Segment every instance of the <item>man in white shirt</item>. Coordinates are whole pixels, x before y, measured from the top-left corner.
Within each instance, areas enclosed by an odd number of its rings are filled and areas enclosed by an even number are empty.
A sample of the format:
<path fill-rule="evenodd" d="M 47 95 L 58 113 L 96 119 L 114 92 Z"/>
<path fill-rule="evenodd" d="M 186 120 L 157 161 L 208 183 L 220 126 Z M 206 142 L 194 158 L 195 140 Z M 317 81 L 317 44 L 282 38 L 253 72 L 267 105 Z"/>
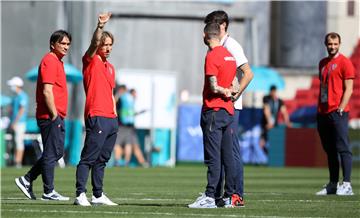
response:
<path fill-rule="evenodd" d="M 239 114 L 242 107 L 242 94 L 252 79 L 253 78 L 253 74 L 247 60 L 242 47 L 239 43 L 228 34 L 227 31 L 229 24 L 229 19 L 227 13 L 224 11 L 218 10 L 220 11 L 214 11 L 207 15 L 204 21 L 205 24 L 210 23 L 218 23 L 220 26 L 220 31 L 221 43 L 232 55 L 236 59 L 237 71 L 236 75 L 239 81 L 239 92 L 234 93 L 233 97 L 234 105 L 235 110 L 234 121 L 232 125 L 233 135 L 233 147 L 234 151 L 235 167 L 237 174 L 235 178 L 235 192 L 230 203 L 234 206 L 243 207 L 244 205 L 243 192 L 243 165 L 240 152 L 240 148 L 238 135 L 239 131 Z M 216 194 L 216 198 L 221 199 L 222 193 L 223 181 L 223 177 L 219 182 Z M 221 201 L 219 201 L 220 207 L 221 205 Z M 224 175 L 223 170 L 222 171 L 222 175 Z"/>

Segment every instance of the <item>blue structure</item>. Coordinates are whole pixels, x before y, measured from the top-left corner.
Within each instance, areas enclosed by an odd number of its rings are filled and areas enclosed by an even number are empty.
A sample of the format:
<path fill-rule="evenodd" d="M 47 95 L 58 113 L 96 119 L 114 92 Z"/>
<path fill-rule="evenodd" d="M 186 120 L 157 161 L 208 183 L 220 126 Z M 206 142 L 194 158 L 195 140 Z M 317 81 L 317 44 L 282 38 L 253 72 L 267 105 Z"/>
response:
<path fill-rule="evenodd" d="M 83 80 L 82 72 L 79 70 L 74 66 L 70 64 L 65 63 L 64 65 L 64 69 L 66 74 L 66 78 L 67 82 L 77 83 Z M 28 80 L 32 81 L 36 81 L 38 76 L 38 67 L 35 67 L 30 70 L 31 71 L 26 72 L 25 76 Z"/>
<path fill-rule="evenodd" d="M 202 135 L 202 131 L 200 125 L 200 121 L 201 105 L 180 105 L 178 109 L 177 144 L 177 161 L 183 161 L 192 162 L 190 161 L 202 162 L 204 158 L 203 146 Z"/>
<path fill-rule="evenodd" d="M 270 88 L 271 85 L 275 85 L 279 91 L 285 88 L 285 82 L 284 80 L 278 72 L 272 69 L 265 67 L 256 67 L 254 66 L 250 68 L 254 74 L 253 80 L 251 81 L 249 85 L 246 89 L 247 93 L 249 91 L 263 91 L 267 92 L 271 89 Z"/>

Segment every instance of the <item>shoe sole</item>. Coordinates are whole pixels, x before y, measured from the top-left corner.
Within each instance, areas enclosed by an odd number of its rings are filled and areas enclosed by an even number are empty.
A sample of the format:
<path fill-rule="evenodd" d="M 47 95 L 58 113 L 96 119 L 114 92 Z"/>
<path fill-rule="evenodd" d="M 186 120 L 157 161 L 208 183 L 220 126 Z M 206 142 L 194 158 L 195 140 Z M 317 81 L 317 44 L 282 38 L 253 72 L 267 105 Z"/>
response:
<path fill-rule="evenodd" d="M 91 206 L 91 204 L 87 205 L 84 205 L 80 204 L 76 199 L 73 204 L 73 205 L 82 206 L 84 207 Z"/>
<path fill-rule="evenodd" d="M 45 197 L 41 197 L 41 200 L 46 201 L 69 201 L 70 199 L 71 198 L 63 199 L 54 199 Z"/>
<path fill-rule="evenodd" d="M 188 208 L 195 209 L 208 209 L 217 208 L 217 206 L 205 207 L 194 207 L 188 206 Z"/>
<path fill-rule="evenodd" d="M 118 204 L 110 205 L 109 204 L 97 203 L 90 202 L 91 205 L 94 206 L 118 206 Z"/>
<path fill-rule="evenodd" d="M 224 208 L 235 208 L 235 206 L 233 205 L 225 205 Z"/>
<path fill-rule="evenodd" d="M 15 182 L 18 188 L 22 191 L 25 196 L 31 200 L 36 200 L 34 199 L 33 199 L 27 191 L 26 189 L 21 183 L 19 178 L 17 178 L 16 177 Z"/>
<path fill-rule="evenodd" d="M 349 193 L 351 194 L 337 194 L 335 195 L 342 196 L 351 196 L 355 194 L 353 193 Z"/>

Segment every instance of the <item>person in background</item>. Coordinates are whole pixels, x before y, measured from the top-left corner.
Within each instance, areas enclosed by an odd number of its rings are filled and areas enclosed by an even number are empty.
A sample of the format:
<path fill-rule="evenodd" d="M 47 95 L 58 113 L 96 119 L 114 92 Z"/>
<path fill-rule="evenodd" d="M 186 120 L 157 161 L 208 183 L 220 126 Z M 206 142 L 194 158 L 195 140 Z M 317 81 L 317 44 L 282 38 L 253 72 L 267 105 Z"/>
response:
<path fill-rule="evenodd" d="M 26 121 L 28 109 L 28 103 L 29 101 L 28 96 L 23 89 L 24 82 L 21 78 L 16 76 L 6 82 L 10 88 L 15 94 L 12 100 L 11 108 L 10 123 L 10 128 L 13 138 L 15 145 L 15 158 L 14 160 L 16 168 L 22 168 L 22 163 L 24 152 L 24 140 L 26 129 Z"/>
<path fill-rule="evenodd" d="M 292 125 L 290 121 L 288 113 L 285 105 L 282 99 L 278 97 L 277 92 L 277 88 L 275 85 L 271 85 L 269 95 L 264 96 L 263 101 L 263 113 L 262 122 L 261 124 L 262 130 L 260 142 L 260 146 L 264 151 L 267 155 L 269 146 L 268 141 L 268 131 L 278 125 L 278 120 L 279 114 L 280 112 L 283 117 L 284 122 L 287 127 L 291 127 Z"/>
<path fill-rule="evenodd" d="M 349 59 L 339 52 L 341 42 L 341 38 L 338 33 L 332 32 L 326 35 L 324 43 L 328 53 L 328 56 L 322 59 L 319 64 L 320 93 L 318 103 L 317 127 L 323 148 L 327 155 L 328 161 L 329 181 L 322 190 L 316 193 L 316 195 L 327 195 L 331 194 L 344 195 L 353 195 L 351 183 L 352 159 L 352 154 L 349 139 L 348 127 L 349 113 L 350 109 L 348 103 L 351 97 L 353 90 L 353 81 L 355 78 L 355 71 L 354 67 Z M 339 158 L 340 156 L 343 178 L 343 182 L 339 185 Z"/>
<path fill-rule="evenodd" d="M 135 128 L 135 117 L 137 114 L 135 111 L 135 106 L 136 90 L 132 88 L 129 92 L 126 85 L 120 85 L 117 92 L 118 100 L 116 105 L 118 116 L 119 124 L 119 128 L 115 145 L 114 149 L 115 157 L 115 165 L 120 165 L 121 158 L 124 154 L 125 166 L 128 166 L 133 152 L 139 164 L 144 167 L 148 167 L 149 165 L 145 160 L 145 159 L 140 148 Z"/>
<path fill-rule="evenodd" d="M 41 61 L 38 74 L 36 92 L 36 115 L 37 123 L 40 128 L 41 136 L 43 144 L 43 152 L 41 157 L 25 175 L 15 179 L 15 182 L 19 189 L 30 199 L 36 199 L 32 189 L 32 183 L 40 175 L 42 176 L 44 193 L 41 200 L 52 200 L 67 201 L 70 197 L 64 197 L 54 190 L 54 172 L 56 161 L 63 157 L 64 151 L 65 131 L 64 120 L 67 114 L 68 96 L 65 71 L 62 59 L 68 52 L 71 42 L 71 35 L 67 32 L 63 30 L 58 30 L 53 33 L 50 38 L 50 52 L 45 55 Z"/>

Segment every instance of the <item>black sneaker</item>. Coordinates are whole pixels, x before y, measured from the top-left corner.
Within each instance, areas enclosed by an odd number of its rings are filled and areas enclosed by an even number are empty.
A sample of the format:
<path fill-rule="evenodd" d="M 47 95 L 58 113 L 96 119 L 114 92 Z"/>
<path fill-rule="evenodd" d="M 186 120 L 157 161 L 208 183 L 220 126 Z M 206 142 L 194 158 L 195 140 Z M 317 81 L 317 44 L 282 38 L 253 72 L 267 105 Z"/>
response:
<path fill-rule="evenodd" d="M 21 177 L 15 179 L 15 182 L 17 186 L 25 195 L 27 197 L 32 200 L 36 200 L 36 198 L 32 190 L 32 185 L 23 177 L 25 176 L 21 176 Z"/>
<path fill-rule="evenodd" d="M 225 203 L 222 197 L 218 198 L 216 198 L 215 201 L 216 206 L 219 207 L 224 207 L 225 205 Z"/>

